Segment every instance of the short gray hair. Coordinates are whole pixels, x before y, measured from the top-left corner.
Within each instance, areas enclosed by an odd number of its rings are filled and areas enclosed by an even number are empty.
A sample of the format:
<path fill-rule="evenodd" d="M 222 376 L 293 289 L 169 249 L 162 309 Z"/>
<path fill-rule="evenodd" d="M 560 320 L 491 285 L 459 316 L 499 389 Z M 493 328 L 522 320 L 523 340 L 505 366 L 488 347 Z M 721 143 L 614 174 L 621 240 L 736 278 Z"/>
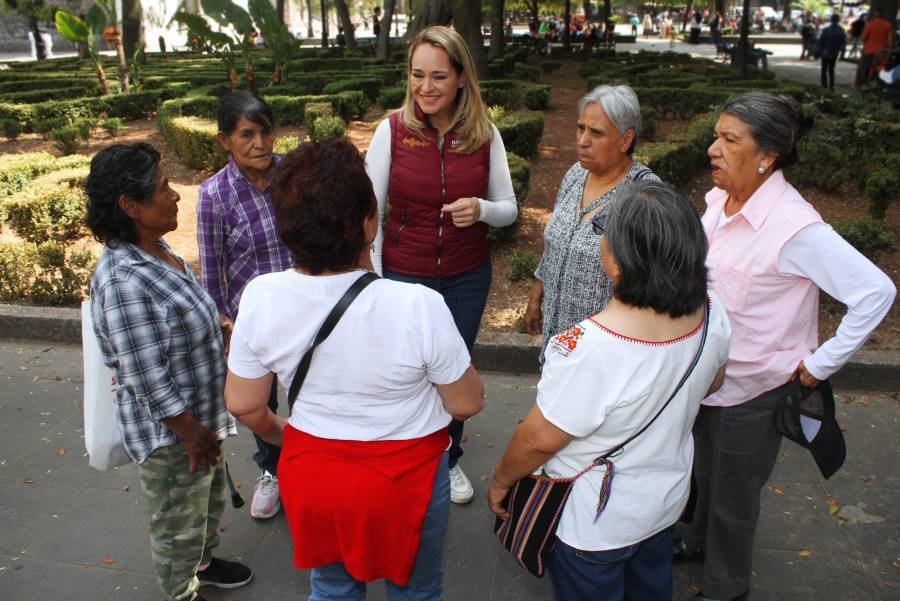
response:
<path fill-rule="evenodd" d="M 634 129 L 634 139 L 628 150 L 628 154 L 632 154 L 640 134 L 641 124 L 641 114 L 638 98 L 632 88 L 626 85 L 600 85 L 581 98 L 577 106 L 577 117 L 580 118 L 588 104 L 595 103 L 599 105 L 615 128 L 623 135 L 630 129 Z"/>
<path fill-rule="evenodd" d="M 733 97 L 726 102 L 722 112 L 736 117 L 747 125 L 758 148 L 763 151 L 777 156 L 773 170 L 789 167 L 797 162 L 798 158 L 797 144 L 813 124 L 813 119 L 807 115 L 798 101 L 788 95 L 779 95 L 768 92 L 752 91 Z"/>

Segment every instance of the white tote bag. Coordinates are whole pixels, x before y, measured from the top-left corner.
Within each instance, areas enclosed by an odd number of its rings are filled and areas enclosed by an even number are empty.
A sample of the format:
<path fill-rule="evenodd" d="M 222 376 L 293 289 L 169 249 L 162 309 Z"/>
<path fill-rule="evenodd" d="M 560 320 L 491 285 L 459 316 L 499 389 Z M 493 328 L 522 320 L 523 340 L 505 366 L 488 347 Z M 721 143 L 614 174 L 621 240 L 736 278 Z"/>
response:
<path fill-rule="evenodd" d="M 91 310 L 91 300 L 82 302 L 82 330 L 84 369 L 84 428 L 86 449 L 89 455 L 89 464 L 100 471 L 130 463 L 131 459 L 127 454 L 120 429 L 117 421 L 112 371 L 103 361 L 99 344 L 94 331 Z"/>

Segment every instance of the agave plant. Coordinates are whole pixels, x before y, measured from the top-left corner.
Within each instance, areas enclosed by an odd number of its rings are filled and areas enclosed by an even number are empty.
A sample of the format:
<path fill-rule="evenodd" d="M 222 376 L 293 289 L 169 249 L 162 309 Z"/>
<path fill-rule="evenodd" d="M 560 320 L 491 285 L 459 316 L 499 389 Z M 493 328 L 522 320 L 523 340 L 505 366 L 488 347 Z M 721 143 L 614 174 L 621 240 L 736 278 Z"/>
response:
<path fill-rule="evenodd" d="M 231 28 L 237 33 L 237 38 L 232 40 L 232 51 L 236 48 L 241 52 L 245 63 L 247 85 L 250 90 L 255 89 L 254 72 L 250 50 L 253 46 L 253 39 L 250 35 L 254 33 L 253 22 L 248 12 L 231 0 L 201 0 L 201 5 L 204 13 L 217 23 L 224 28 Z"/>
<path fill-rule="evenodd" d="M 222 59 L 227 69 L 232 91 L 237 89 L 238 79 L 234 49 L 235 41 L 232 37 L 224 33 L 213 31 L 205 18 L 200 15 L 179 11 L 173 16 L 173 20 L 188 28 L 188 38 L 196 42 L 197 47 L 201 48 L 207 45 L 211 46 Z"/>
<path fill-rule="evenodd" d="M 280 19 L 277 12 L 269 0 L 249 0 L 249 11 L 252 18 L 262 35 L 272 55 L 274 63 L 274 69 L 271 81 L 272 85 L 277 85 L 286 81 L 289 62 L 298 47 L 299 43 Z"/>
<path fill-rule="evenodd" d="M 58 10 L 55 15 L 55 22 L 57 29 L 62 36 L 73 43 L 87 45 L 89 56 L 94 65 L 101 88 L 104 95 L 110 95 L 110 88 L 102 64 L 100 52 L 96 41 L 102 34 L 106 26 L 106 17 L 102 10 L 95 4 L 88 10 L 84 21 L 74 15 L 63 10 Z"/>

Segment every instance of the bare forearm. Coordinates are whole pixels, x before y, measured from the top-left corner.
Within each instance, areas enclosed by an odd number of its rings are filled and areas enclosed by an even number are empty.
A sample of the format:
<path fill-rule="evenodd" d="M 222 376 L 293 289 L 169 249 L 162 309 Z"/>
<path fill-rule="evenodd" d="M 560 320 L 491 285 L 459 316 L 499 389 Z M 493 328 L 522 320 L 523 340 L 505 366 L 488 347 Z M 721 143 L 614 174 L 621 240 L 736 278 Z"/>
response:
<path fill-rule="evenodd" d="M 493 479 L 504 488 L 509 488 L 519 480 L 531 473 L 551 458 L 555 453 L 541 451 L 527 442 L 518 433 L 514 436 L 507 450 L 495 469 Z"/>
<path fill-rule="evenodd" d="M 283 431 L 286 421 L 283 417 L 275 415 L 267 406 L 263 406 L 242 414 L 235 416 L 240 422 L 262 439 L 271 444 L 278 446 L 282 446 Z"/>

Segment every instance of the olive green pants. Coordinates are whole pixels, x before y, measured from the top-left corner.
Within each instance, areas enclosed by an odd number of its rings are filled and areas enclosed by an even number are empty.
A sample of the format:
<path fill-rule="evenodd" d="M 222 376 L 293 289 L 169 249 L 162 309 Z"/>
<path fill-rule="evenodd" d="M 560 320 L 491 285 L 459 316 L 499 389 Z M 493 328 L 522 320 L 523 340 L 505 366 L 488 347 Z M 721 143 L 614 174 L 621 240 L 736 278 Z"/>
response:
<path fill-rule="evenodd" d="M 197 568 L 211 562 L 211 550 L 219 543 L 218 528 L 226 503 L 226 478 L 223 457 L 207 474 L 202 470 L 189 474 L 189 458 L 183 443 L 157 449 L 138 467 L 150 520 L 150 541 L 157 582 L 168 601 L 179 601 L 191 599 L 198 589 Z"/>

